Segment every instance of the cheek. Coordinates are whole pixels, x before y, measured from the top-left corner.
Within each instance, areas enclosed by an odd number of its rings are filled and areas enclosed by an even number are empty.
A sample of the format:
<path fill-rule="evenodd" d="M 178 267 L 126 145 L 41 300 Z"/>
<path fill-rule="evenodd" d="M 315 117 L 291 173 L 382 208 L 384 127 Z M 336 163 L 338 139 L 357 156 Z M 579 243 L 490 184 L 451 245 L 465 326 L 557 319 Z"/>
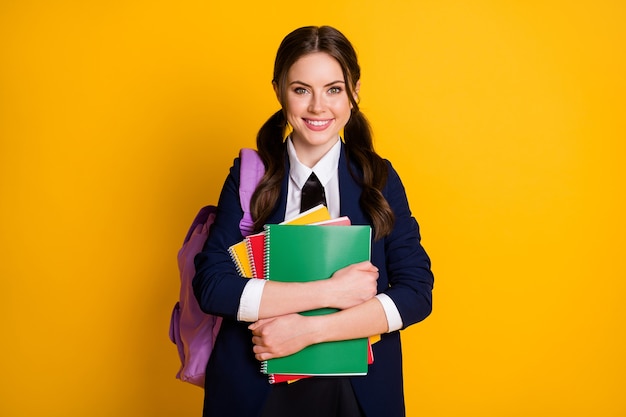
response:
<path fill-rule="evenodd" d="M 335 114 L 339 117 L 345 118 L 349 118 L 350 117 L 351 109 L 351 104 L 349 100 L 337 104 L 334 109 Z"/>
<path fill-rule="evenodd" d="M 287 120 L 292 124 L 300 119 L 299 113 L 292 107 L 291 107 L 286 110 L 286 112 Z"/>
<path fill-rule="evenodd" d="M 294 117 L 299 117 L 300 114 L 306 109 L 306 105 L 300 100 L 288 100 L 285 104 L 285 110 L 288 116 L 289 117 L 293 116 Z"/>

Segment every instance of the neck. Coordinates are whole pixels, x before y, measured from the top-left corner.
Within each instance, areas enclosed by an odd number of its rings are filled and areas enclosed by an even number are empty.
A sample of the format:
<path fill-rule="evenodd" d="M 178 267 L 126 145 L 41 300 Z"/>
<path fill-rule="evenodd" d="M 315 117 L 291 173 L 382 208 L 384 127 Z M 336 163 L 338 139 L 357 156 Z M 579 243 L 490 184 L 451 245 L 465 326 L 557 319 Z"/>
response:
<path fill-rule="evenodd" d="M 337 143 L 336 141 L 325 144 L 323 146 L 319 145 L 310 145 L 296 139 L 292 136 L 291 140 L 294 146 L 298 160 L 304 165 L 310 168 L 314 167 L 328 152 Z"/>

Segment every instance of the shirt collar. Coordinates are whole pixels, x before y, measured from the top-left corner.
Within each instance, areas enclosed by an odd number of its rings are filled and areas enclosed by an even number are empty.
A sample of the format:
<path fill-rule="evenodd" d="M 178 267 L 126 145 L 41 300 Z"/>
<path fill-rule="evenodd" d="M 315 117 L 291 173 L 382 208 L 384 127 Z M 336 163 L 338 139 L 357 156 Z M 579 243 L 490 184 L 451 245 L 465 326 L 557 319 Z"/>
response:
<path fill-rule="evenodd" d="M 312 169 L 304 165 L 298 160 L 292 141 L 290 136 L 287 140 L 287 148 L 290 165 L 290 176 L 299 189 L 301 189 L 312 172 L 314 172 L 324 187 L 336 173 L 337 175 L 337 170 L 341 149 L 341 140 L 338 138 L 337 142 L 320 160 Z"/>

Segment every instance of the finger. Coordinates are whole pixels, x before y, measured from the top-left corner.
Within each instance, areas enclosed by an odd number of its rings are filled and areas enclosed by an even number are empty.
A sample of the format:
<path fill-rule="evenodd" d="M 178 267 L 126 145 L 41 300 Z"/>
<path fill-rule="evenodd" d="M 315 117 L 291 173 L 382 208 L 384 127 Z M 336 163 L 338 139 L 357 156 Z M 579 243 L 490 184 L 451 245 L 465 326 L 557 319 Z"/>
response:
<path fill-rule="evenodd" d="M 255 334 L 260 334 L 261 329 L 263 328 L 266 323 L 264 320 L 260 320 L 248 326 L 248 329 L 252 331 L 254 335 Z"/>
<path fill-rule="evenodd" d="M 253 352 L 256 354 L 264 353 L 267 352 L 267 348 L 263 346 L 255 344 L 253 347 Z"/>
<path fill-rule="evenodd" d="M 274 357 L 274 355 L 268 350 L 261 347 L 256 347 L 256 345 L 254 349 L 253 347 L 253 353 L 255 354 L 255 358 L 260 361 L 262 361 L 270 359 Z"/>
<path fill-rule="evenodd" d="M 248 326 L 248 329 L 253 331 L 257 329 L 260 326 L 259 321 L 253 323 Z"/>
<path fill-rule="evenodd" d="M 269 318 L 265 319 L 261 319 L 253 323 L 248 326 L 248 329 L 252 330 L 256 330 L 271 322 L 275 320 L 275 318 Z"/>
<path fill-rule="evenodd" d="M 378 268 L 373 264 L 369 261 L 364 261 L 359 263 L 353 264 L 355 265 L 357 269 L 364 271 L 370 271 L 374 272 L 374 271 L 378 272 Z"/>

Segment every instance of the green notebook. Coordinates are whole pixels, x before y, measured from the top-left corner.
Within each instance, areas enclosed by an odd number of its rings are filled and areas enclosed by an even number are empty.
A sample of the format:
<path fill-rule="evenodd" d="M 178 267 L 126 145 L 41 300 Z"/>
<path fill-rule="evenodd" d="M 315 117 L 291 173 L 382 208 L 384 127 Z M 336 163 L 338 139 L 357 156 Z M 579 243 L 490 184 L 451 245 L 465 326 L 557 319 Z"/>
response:
<path fill-rule="evenodd" d="M 290 282 L 305 282 L 330 278 L 334 272 L 348 265 L 370 259 L 371 228 L 367 226 L 327 226 L 305 225 L 266 225 L 265 260 L 265 278 L 273 281 Z M 328 375 L 363 375 L 367 373 L 369 348 L 367 337 L 345 341 L 329 342 L 312 345 L 295 354 L 286 357 L 271 359 L 262 363 L 263 372 L 269 374 Z M 301 314 L 310 315 L 328 314 L 338 310 L 328 308 L 304 312 Z"/>

